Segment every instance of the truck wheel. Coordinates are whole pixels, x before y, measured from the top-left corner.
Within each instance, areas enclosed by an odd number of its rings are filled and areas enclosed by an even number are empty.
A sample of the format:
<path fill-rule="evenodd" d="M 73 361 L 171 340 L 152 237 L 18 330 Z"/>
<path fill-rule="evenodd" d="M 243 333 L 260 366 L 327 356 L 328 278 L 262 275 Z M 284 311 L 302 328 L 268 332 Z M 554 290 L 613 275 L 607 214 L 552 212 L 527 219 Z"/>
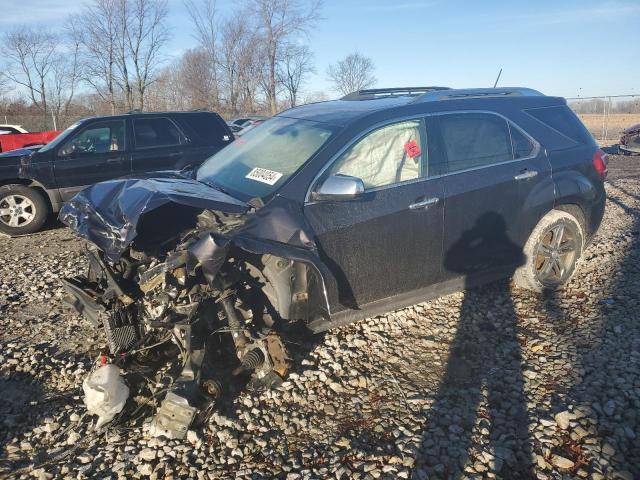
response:
<path fill-rule="evenodd" d="M 32 233 L 38 231 L 46 221 L 49 211 L 48 205 L 43 196 L 39 191 L 22 185 L 5 185 L 0 188 L 0 231 L 10 235 L 19 235 Z"/>
<path fill-rule="evenodd" d="M 572 215 L 564 211 L 553 210 L 542 218 L 531 234 L 524 248 L 526 259 L 525 263 L 514 273 L 514 281 L 516 286 L 538 292 L 557 289 L 568 281 L 573 274 L 577 260 L 581 256 L 584 243 L 584 236 L 583 229 L 579 221 Z"/>

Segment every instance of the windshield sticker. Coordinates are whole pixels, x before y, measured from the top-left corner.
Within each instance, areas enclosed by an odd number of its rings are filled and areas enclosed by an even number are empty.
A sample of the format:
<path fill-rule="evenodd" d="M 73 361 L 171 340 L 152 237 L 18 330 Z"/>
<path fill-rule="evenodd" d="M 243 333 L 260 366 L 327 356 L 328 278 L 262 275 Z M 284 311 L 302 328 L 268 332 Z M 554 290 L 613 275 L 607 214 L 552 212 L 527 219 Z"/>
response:
<path fill-rule="evenodd" d="M 416 140 L 412 140 L 404 144 L 404 149 L 408 156 L 412 158 L 415 158 L 421 155 L 421 150 Z"/>
<path fill-rule="evenodd" d="M 269 170 L 263 168 L 255 167 L 244 177 L 250 179 L 270 185 L 274 185 L 284 174 L 274 171 Z"/>

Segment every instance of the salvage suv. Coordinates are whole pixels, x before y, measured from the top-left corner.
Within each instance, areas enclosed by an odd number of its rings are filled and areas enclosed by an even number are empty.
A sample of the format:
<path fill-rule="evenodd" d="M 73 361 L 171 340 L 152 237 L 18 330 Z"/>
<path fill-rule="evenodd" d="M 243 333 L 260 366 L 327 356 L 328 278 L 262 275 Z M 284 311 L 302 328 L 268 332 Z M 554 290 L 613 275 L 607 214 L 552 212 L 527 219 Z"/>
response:
<path fill-rule="evenodd" d="M 292 108 L 270 119 L 207 160 L 191 177 L 177 174 L 103 182 L 81 192 L 62 209 L 60 220 L 97 246 L 88 252 L 90 269 L 87 276 L 66 279 L 67 301 L 105 333 L 109 347 L 104 359 L 125 369 L 144 348 L 179 348 L 183 370 L 165 398 L 152 424 L 167 436 L 183 436 L 194 416 L 240 378 L 249 377 L 248 384 L 262 388 L 277 384 L 289 366 L 285 339 L 294 326 L 317 332 L 499 278 L 513 275 L 516 285 L 538 291 L 560 287 L 571 277 L 578 259 L 598 228 L 604 212 L 607 158 L 562 98 L 549 97 L 526 88 L 458 89 L 429 87 L 365 90 L 337 100 Z"/>
<path fill-rule="evenodd" d="M 31 233 L 40 229 L 50 213 L 57 213 L 63 203 L 84 188 L 97 182 L 133 174 L 195 167 L 233 140 L 233 134 L 219 115 L 211 112 L 165 112 L 161 113 L 133 113 L 116 116 L 86 118 L 75 123 L 42 148 L 21 148 L 0 155 L 0 231 L 12 235 Z"/>

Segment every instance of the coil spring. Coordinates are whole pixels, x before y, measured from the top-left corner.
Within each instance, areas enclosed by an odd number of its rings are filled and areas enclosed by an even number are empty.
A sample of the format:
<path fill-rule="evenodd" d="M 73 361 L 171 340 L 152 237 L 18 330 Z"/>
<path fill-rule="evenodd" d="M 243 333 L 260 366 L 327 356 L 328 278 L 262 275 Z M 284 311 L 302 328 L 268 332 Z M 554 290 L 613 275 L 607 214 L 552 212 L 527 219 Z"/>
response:
<path fill-rule="evenodd" d="M 242 357 L 241 363 L 244 370 L 252 370 L 257 368 L 264 363 L 265 359 L 264 354 L 259 348 L 255 348 Z"/>

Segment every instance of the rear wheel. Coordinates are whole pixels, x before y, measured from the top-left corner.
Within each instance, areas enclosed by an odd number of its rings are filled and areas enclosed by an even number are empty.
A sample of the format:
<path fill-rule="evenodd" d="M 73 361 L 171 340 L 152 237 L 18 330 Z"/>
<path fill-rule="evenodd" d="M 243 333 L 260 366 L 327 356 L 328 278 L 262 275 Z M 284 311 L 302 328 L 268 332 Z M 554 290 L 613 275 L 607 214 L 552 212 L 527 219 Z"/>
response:
<path fill-rule="evenodd" d="M 32 233 L 38 231 L 42 226 L 46 220 L 49 211 L 48 206 L 42 194 L 36 190 L 22 185 L 7 185 L 0 187 L 0 231 L 12 235 L 19 235 Z"/>
<path fill-rule="evenodd" d="M 583 229 L 579 221 L 572 215 L 564 211 L 553 210 L 542 218 L 531 234 L 525 246 L 524 251 L 526 258 L 525 264 L 517 270 L 514 276 L 514 280 L 517 286 L 535 291 L 542 291 L 546 289 L 557 289 L 568 281 L 574 272 L 576 263 L 582 252 L 584 244 L 584 236 Z"/>

